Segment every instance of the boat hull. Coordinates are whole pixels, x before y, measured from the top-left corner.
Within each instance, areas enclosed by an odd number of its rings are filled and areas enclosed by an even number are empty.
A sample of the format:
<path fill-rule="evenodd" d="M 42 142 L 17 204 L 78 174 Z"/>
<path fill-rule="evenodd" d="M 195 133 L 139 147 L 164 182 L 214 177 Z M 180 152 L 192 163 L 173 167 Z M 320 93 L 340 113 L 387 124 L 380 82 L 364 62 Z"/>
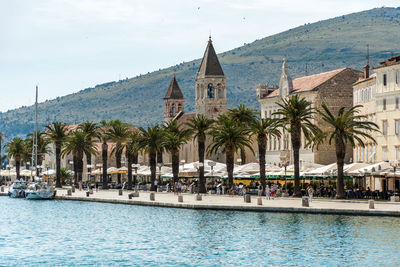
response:
<path fill-rule="evenodd" d="M 26 199 L 36 200 L 40 200 L 51 199 L 54 197 L 54 193 L 52 192 L 26 192 Z"/>
<path fill-rule="evenodd" d="M 24 198 L 26 197 L 25 192 L 24 190 L 17 190 L 13 189 L 15 190 L 8 191 L 8 196 L 12 198 Z"/>

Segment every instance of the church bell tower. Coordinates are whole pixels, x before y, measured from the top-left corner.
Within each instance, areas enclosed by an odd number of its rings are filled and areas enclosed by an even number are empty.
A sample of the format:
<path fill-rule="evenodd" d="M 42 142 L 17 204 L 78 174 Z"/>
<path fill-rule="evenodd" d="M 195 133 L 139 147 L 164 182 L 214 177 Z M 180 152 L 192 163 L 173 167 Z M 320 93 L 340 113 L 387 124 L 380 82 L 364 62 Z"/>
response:
<path fill-rule="evenodd" d="M 167 122 L 175 118 L 179 113 L 183 113 L 184 111 L 184 98 L 182 93 L 179 87 L 178 83 L 174 73 L 174 75 L 167 92 L 164 98 L 164 104 L 165 108 L 164 115 L 164 121 Z"/>
<path fill-rule="evenodd" d="M 226 106 L 226 78 L 220 64 L 212 43 L 211 37 L 210 37 L 198 72 L 196 78 L 196 93 L 195 91 L 196 98 L 195 103 L 196 114 L 203 114 L 210 118 L 217 118 L 219 114 L 225 113 L 227 111 Z"/>

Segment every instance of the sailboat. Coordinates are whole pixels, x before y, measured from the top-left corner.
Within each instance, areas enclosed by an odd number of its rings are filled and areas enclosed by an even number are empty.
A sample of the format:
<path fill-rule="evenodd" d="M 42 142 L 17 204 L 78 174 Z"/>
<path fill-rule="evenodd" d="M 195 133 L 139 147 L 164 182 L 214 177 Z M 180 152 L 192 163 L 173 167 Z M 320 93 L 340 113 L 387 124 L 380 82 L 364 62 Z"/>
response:
<path fill-rule="evenodd" d="M 37 177 L 37 181 L 33 182 L 29 184 L 27 190 L 25 191 L 25 195 L 26 199 L 51 199 L 55 196 L 55 191 L 53 186 L 48 184 L 43 181 L 41 181 L 40 177 Z M 35 123 L 33 140 L 32 155 L 32 159 L 31 166 L 35 166 L 31 170 L 31 180 L 33 176 L 33 170 L 37 171 L 38 151 L 37 152 L 38 143 L 37 145 L 38 139 L 37 115 L 38 113 L 38 86 L 36 86 L 36 90 L 35 113 Z"/>

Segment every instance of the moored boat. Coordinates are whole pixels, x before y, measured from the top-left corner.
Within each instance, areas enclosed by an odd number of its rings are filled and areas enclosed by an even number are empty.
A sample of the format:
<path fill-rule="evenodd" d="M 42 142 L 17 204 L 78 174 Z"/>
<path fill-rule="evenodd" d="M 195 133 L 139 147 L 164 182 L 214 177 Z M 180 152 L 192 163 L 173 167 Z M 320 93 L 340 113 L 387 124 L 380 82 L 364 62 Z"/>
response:
<path fill-rule="evenodd" d="M 23 181 L 16 180 L 9 188 L 8 191 L 8 196 L 12 197 L 13 198 L 24 198 L 25 196 L 25 191 L 27 188 L 27 184 Z"/>
<path fill-rule="evenodd" d="M 30 183 L 28 186 L 27 190 L 25 191 L 25 195 L 26 199 L 39 199 L 37 200 L 51 199 L 54 197 L 55 193 L 54 187 L 45 183 Z"/>

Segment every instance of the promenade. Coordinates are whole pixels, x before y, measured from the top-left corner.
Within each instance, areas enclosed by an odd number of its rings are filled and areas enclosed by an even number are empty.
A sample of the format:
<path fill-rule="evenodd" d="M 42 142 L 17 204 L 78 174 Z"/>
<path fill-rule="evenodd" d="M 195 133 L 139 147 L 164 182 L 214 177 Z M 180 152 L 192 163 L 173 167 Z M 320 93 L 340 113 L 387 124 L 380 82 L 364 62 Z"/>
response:
<path fill-rule="evenodd" d="M 400 217 L 400 202 L 389 202 L 375 201 L 375 209 L 370 209 L 367 201 L 323 199 L 314 198 L 309 207 L 302 207 L 302 201 L 298 198 L 277 198 L 269 200 L 262 196 L 262 205 L 257 205 L 257 196 L 251 196 L 251 203 L 245 203 L 242 196 L 215 195 L 203 194 L 201 201 L 197 201 L 195 194 L 182 193 L 183 202 L 178 202 L 178 196 L 172 193 L 155 193 L 155 201 L 150 200 L 150 192 L 140 192 L 139 197 L 128 198 L 128 194 L 132 192 L 124 190 L 122 196 L 118 194 L 118 190 L 103 190 L 95 191 L 87 197 L 86 192 L 77 190 L 68 197 L 66 189 L 57 189 L 56 200 L 90 201 L 108 203 L 166 207 L 196 209 L 225 210 L 246 211 L 269 212 L 311 213 L 320 214 L 333 214 L 369 216 L 393 216 Z M 0 195 L 6 195 L 8 190 L 6 187 L 5 192 Z"/>

